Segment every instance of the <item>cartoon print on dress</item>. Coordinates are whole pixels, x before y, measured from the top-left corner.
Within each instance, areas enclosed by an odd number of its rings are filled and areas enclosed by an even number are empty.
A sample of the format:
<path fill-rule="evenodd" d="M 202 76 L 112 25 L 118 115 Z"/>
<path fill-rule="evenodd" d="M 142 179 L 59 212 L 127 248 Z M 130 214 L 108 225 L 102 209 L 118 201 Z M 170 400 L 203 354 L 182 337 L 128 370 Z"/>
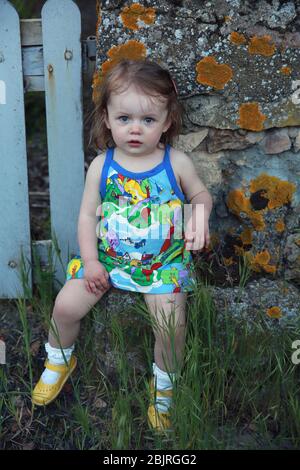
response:
<path fill-rule="evenodd" d="M 129 204 L 133 204 L 134 207 L 127 206 L 125 210 L 119 212 L 119 216 L 124 217 L 132 225 L 139 228 L 151 226 L 151 201 L 159 209 L 158 204 L 162 201 L 158 195 L 151 196 L 151 188 L 152 190 L 151 178 L 146 178 L 143 180 L 135 180 L 131 178 L 125 177 L 119 173 L 115 173 L 107 178 L 107 195 L 106 199 L 110 199 L 109 194 L 116 200 L 120 200 L 120 196 L 127 196 Z M 167 204 L 166 216 L 157 210 L 152 214 L 154 223 L 158 221 L 169 224 L 169 232 L 166 237 L 157 256 L 150 253 L 143 253 L 141 259 L 134 258 L 129 262 L 131 276 L 138 284 L 143 285 L 151 284 L 153 281 L 153 272 L 172 260 L 179 262 L 183 260 L 182 252 L 184 248 L 175 243 L 171 246 L 171 242 L 174 231 L 174 225 L 180 217 L 182 207 L 180 200 L 169 200 Z M 182 281 L 187 273 L 187 269 L 180 272 L 174 267 L 157 273 L 158 280 L 162 280 L 163 283 L 175 283 L 175 289 L 179 288 L 178 279 Z M 126 267 L 124 261 L 127 261 L 122 253 L 116 250 L 117 244 L 114 245 L 112 239 L 107 238 L 108 231 L 105 236 L 109 243 L 109 248 L 106 247 L 106 252 L 115 259 L 114 261 L 126 271 Z M 127 242 L 135 248 L 139 248 L 146 244 L 146 240 L 142 239 L 136 242 L 130 237 L 128 237 L 122 241 Z M 163 194 L 164 188 L 155 181 L 154 186 L 158 194 Z M 104 212 L 103 226 L 106 227 L 105 212 Z M 133 218 L 134 213 L 136 213 L 136 218 Z M 177 261 L 176 257 L 181 257 Z M 160 219 L 161 215 L 164 220 Z"/>
<path fill-rule="evenodd" d="M 119 257 L 119 252 L 108 250 L 109 255 L 114 257 L 125 272 L 128 272 L 136 283 L 142 286 L 152 285 L 155 275 L 157 281 L 162 281 L 163 284 L 175 284 L 174 292 L 180 291 L 180 285 L 183 285 L 188 273 L 187 269 L 179 271 L 176 267 L 163 270 L 163 265 L 173 261 L 178 263 L 183 261 L 183 247 L 171 238 L 174 232 L 175 210 L 174 213 L 174 218 L 169 217 L 167 220 L 170 224 L 169 232 L 161 247 L 159 254 L 155 256 L 149 253 L 143 253 L 141 260 L 133 258 L 130 262 L 130 272 L 126 267 L 126 263 L 123 264 L 122 261 L 127 261 L 124 256 Z M 178 218 L 181 207 L 178 201 L 170 201 L 169 205 L 180 210 L 175 212 L 177 212 L 176 218 Z M 141 244 L 145 244 L 146 239 L 142 239 L 139 243 L 133 243 L 135 248 L 139 247 Z M 115 263 L 111 263 L 110 270 L 114 268 Z M 130 242 L 132 243 L 132 239 L 128 237 Z M 157 271 L 160 267 L 162 271 Z"/>
<path fill-rule="evenodd" d="M 108 199 L 115 200 L 117 204 L 122 199 L 123 203 L 126 202 L 130 205 L 124 213 L 124 217 L 128 219 L 128 222 L 133 224 L 139 228 L 148 227 L 150 223 L 151 205 L 156 204 L 161 204 L 161 199 L 158 195 L 150 196 L 152 187 L 151 180 L 147 178 L 143 180 L 135 180 L 129 177 L 125 177 L 119 173 L 116 173 L 107 178 L 107 195 Z M 158 193 L 163 193 L 164 189 L 156 184 Z"/>
<path fill-rule="evenodd" d="M 105 267 L 110 275 L 112 285 L 127 290 L 155 293 L 164 292 L 183 292 L 192 290 L 195 273 L 191 253 L 185 250 L 184 240 L 180 231 L 182 219 L 183 201 L 179 199 L 172 187 L 165 167 L 158 173 L 146 176 L 133 178 L 123 175 L 112 166 L 109 166 L 106 178 L 106 191 L 103 200 L 100 221 L 97 227 L 98 245 L 98 259 Z M 73 268 L 73 276 L 83 276 L 83 266 L 79 256 L 74 270 L 73 264 L 68 270 L 69 279 Z"/>
<path fill-rule="evenodd" d="M 83 277 L 83 264 L 80 256 L 75 256 L 74 258 L 69 261 L 67 268 L 67 280 L 72 279 L 79 279 Z"/>
<path fill-rule="evenodd" d="M 119 246 L 120 242 L 119 238 L 117 234 L 114 230 L 111 229 L 106 232 L 106 238 L 109 242 L 109 244 L 114 250 Z"/>

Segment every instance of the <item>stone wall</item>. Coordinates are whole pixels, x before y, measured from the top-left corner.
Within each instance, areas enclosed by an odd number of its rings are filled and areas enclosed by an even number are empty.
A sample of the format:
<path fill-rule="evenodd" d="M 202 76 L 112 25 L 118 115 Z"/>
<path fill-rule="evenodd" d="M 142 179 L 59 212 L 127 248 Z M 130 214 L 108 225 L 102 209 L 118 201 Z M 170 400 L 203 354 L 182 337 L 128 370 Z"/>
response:
<path fill-rule="evenodd" d="M 94 79 L 94 89 L 108 69 L 121 57 L 136 58 L 148 57 L 168 68 L 175 79 L 185 111 L 183 132 L 176 145 L 193 158 L 199 175 L 214 196 L 214 207 L 211 217 L 212 248 L 198 255 L 200 266 L 210 266 L 218 285 L 226 286 L 240 281 L 239 265 L 242 257 L 250 267 L 251 277 L 282 278 L 300 284 L 300 150 L 300 1 L 232 0 L 203 1 L 197 0 L 158 0 L 137 2 L 114 0 L 98 1 L 97 45 L 97 69 Z"/>

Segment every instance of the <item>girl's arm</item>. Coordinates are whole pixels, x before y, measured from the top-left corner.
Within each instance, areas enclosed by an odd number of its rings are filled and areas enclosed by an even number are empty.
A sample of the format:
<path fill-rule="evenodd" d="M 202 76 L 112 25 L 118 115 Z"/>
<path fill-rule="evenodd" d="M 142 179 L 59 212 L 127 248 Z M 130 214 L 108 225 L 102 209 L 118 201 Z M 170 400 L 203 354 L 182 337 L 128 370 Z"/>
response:
<path fill-rule="evenodd" d="M 93 160 L 87 172 L 85 186 L 81 204 L 80 212 L 78 222 L 78 238 L 81 256 L 84 266 L 84 281 L 87 292 L 97 295 L 102 291 L 108 289 L 110 281 L 108 271 L 98 259 L 97 240 L 96 228 L 97 224 L 97 210 L 101 202 L 99 188 L 102 170 L 104 161 L 104 157 L 100 155 Z"/>
<path fill-rule="evenodd" d="M 185 231 L 186 249 L 196 251 L 201 249 L 205 246 L 208 248 L 210 242 L 209 225 L 209 219 L 213 204 L 213 200 L 209 192 L 197 174 L 193 161 L 187 156 L 181 152 L 178 153 L 178 167 L 180 171 L 180 181 L 182 189 L 188 201 L 192 205 L 192 209 L 189 213 L 191 218 L 187 221 Z"/>
<path fill-rule="evenodd" d="M 103 163 L 103 156 L 100 155 L 95 158 L 90 165 L 86 175 L 86 179 L 80 210 L 78 221 L 78 239 L 81 257 L 85 265 L 87 261 L 94 260 L 98 260 L 97 239 L 96 229 L 97 221 L 96 211 L 101 202 L 99 190 L 100 181 Z"/>
<path fill-rule="evenodd" d="M 186 155 L 182 152 L 176 151 L 176 160 L 178 161 L 178 165 L 180 177 L 180 181 L 183 192 L 187 199 L 190 204 L 204 204 L 204 211 L 208 219 L 212 208 L 212 198 L 208 190 L 197 174 L 195 167 L 191 158 Z"/>

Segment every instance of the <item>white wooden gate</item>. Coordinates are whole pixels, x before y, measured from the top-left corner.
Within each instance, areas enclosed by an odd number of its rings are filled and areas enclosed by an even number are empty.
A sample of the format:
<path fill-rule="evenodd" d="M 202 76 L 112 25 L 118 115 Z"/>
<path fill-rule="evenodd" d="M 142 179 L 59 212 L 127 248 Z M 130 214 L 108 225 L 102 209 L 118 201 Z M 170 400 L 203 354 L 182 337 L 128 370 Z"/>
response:
<path fill-rule="evenodd" d="M 23 294 L 19 272 L 22 252 L 25 258 L 29 271 L 32 264 L 29 207 L 24 102 L 24 91 L 45 91 L 47 128 L 51 225 L 51 239 L 37 242 L 41 257 L 56 236 L 63 265 L 55 257 L 56 278 L 63 283 L 65 278 L 64 270 L 69 257 L 78 252 L 77 233 L 77 221 L 84 181 L 83 121 L 82 116 L 82 68 L 81 23 L 80 11 L 72 0 L 47 0 L 42 9 L 42 18 L 37 20 L 20 20 L 16 11 L 8 0 L 0 0 L 0 193 L 0 298 L 15 298 Z"/>

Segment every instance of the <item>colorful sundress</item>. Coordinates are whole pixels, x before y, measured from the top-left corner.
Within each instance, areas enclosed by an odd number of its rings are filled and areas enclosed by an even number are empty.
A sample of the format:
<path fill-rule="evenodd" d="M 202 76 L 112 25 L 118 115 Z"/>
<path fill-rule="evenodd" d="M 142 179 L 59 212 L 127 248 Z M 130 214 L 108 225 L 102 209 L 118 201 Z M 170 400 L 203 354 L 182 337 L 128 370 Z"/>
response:
<path fill-rule="evenodd" d="M 163 161 L 149 171 L 137 173 L 126 170 L 113 159 L 114 153 L 114 147 L 107 150 L 100 183 L 100 192 L 102 204 L 101 214 L 97 228 L 99 261 L 104 265 L 109 274 L 111 283 L 115 287 L 123 290 L 154 294 L 188 292 L 195 288 L 196 278 L 195 269 L 190 251 L 185 250 L 184 235 L 184 205 L 189 204 L 177 183 L 170 161 L 170 146 L 166 146 Z M 79 255 L 69 262 L 67 269 L 67 280 L 84 277 L 84 265 Z"/>

